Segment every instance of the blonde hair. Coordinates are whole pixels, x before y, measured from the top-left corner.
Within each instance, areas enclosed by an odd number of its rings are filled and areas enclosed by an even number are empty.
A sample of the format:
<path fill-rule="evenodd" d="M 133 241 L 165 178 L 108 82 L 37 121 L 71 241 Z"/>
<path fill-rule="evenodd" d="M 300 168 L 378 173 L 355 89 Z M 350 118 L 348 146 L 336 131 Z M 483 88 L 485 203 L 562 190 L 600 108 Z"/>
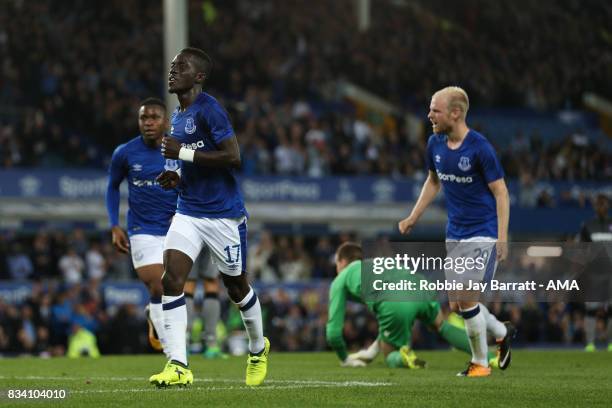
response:
<path fill-rule="evenodd" d="M 459 109 L 462 113 L 462 118 L 465 119 L 469 108 L 469 99 L 467 94 L 465 90 L 460 87 L 456 86 L 448 86 L 436 92 L 436 94 L 444 95 L 448 97 L 448 110 Z"/>

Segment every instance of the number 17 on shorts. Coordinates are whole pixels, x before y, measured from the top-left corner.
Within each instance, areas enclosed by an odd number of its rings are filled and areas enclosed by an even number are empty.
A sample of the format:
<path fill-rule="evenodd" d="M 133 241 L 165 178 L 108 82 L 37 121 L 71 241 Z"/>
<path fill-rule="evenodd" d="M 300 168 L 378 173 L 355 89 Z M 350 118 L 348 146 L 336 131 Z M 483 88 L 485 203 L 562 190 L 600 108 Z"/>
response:
<path fill-rule="evenodd" d="M 200 218 L 188 216 L 181 214 L 176 214 L 173 220 L 167 235 L 164 250 L 173 249 L 179 250 L 187 255 L 193 260 L 197 258 L 203 246 L 207 246 L 210 250 L 213 262 L 217 265 L 220 272 L 231 276 L 237 276 L 246 270 L 247 240 L 247 222 L 246 217 L 234 218 Z"/>

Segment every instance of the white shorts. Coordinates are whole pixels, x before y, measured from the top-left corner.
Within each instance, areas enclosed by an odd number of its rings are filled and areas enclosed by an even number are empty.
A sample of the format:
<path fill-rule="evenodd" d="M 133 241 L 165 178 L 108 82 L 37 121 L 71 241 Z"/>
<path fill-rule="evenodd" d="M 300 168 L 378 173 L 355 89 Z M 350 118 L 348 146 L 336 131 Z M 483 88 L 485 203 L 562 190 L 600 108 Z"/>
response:
<path fill-rule="evenodd" d="M 445 269 L 446 279 L 467 282 L 468 280 L 482 282 L 489 282 L 494 276 L 498 265 L 496 253 L 496 245 L 497 239 L 489 237 L 474 237 L 466 239 L 458 240 L 446 239 L 447 258 L 454 259 L 454 269 Z M 467 258 L 473 260 L 469 265 L 466 262 Z M 464 259 L 459 263 L 456 262 L 462 258 Z"/>
<path fill-rule="evenodd" d="M 173 249 L 183 252 L 195 262 L 203 247 L 207 246 L 210 250 L 212 260 L 220 272 L 232 276 L 238 276 L 246 271 L 247 239 L 247 222 L 246 217 L 234 218 L 198 218 L 176 213 L 173 219 L 164 244 L 164 250 Z"/>
<path fill-rule="evenodd" d="M 165 236 L 160 236 L 140 234 L 130 236 L 130 244 L 132 261 L 135 269 L 148 265 L 155 264 L 163 264 L 163 253 Z"/>

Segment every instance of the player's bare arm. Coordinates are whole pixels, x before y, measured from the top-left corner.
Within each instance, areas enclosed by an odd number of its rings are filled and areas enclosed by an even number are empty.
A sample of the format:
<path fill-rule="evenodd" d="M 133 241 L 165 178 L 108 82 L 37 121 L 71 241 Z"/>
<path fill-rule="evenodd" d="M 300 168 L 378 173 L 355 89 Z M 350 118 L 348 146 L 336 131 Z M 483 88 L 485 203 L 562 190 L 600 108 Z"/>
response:
<path fill-rule="evenodd" d="M 488 186 L 495 198 L 498 218 L 498 231 L 497 254 L 497 260 L 500 262 L 506 259 L 508 252 L 508 245 L 507 247 L 508 237 L 509 211 L 509 194 L 504 179 L 502 178 L 489 183 Z"/>
<path fill-rule="evenodd" d="M 400 233 L 405 234 L 409 234 L 413 227 L 441 189 L 440 181 L 436 173 L 430 170 L 426 181 L 425 181 L 418 199 L 413 209 L 408 217 L 400 221 L 398 225 Z"/>
<path fill-rule="evenodd" d="M 177 139 L 169 136 L 164 137 L 162 143 L 162 153 L 165 158 L 172 159 L 184 159 L 181 152 L 181 149 L 188 151 L 194 155 L 186 159 L 189 161 L 193 161 L 196 165 L 206 167 L 222 167 L 239 168 L 241 164 L 240 152 L 236 136 L 234 135 L 223 140 L 217 146 L 219 150 L 209 151 L 198 151 L 182 148 Z"/>

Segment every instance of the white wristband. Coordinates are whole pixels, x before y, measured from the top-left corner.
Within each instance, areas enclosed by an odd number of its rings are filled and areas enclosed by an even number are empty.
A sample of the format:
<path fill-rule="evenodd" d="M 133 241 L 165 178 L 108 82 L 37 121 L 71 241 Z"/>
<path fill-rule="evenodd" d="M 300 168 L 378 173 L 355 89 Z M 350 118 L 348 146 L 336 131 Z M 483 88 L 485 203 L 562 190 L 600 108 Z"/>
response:
<path fill-rule="evenodd" d="M 195 150 L 190 149 L 183 147 L 181 147 L 179 151 L 178 158 L 179 159 L 183 161 L 192 162 L 194 161 Z"/>

